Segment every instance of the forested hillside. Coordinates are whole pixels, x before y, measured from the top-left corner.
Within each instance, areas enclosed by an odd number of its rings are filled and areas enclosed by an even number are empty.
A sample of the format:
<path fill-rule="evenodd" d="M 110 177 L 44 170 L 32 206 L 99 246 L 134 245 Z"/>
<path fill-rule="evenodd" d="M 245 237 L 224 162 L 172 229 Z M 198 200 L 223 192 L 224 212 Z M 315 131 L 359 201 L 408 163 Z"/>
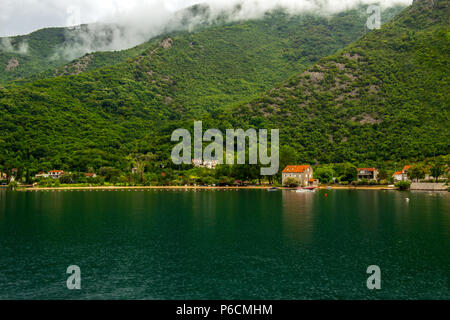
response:
<path fill-rule="evenodd" d="M 358 41 L 338 53 L 323 59 L 312 67 L 271 90 L 263 96 L 237 108 L 230 114 L 217 118 L 217 124 L 232 119 L 229 125 L 280 128 L 284 145 L 293 147 L 298 154 L 299 162 L 312 163 L 327 163 L 347 161 L 370 164 L 383 160 L 416 159 L 450 153 L 449 111 L 450 91 L 449 65 L 450 57 L 450 14 L 447 0 L 437 1 L 417 1 L 412 7 L 405 10 L 393 21 L 385 25 L 382 29 L 371 32 Z"/>
<path fill-rule="evenodd" d="M 118 62 L 112 53 L 88 55 L 51 71 L 47 78 L 19 81 L 0 88 L 0 163 L 2 168 L 25 167 L 29 173 L 54 168 L 77 171 L 113 167 L 125 172 L 130 170 L 135 155 L 149 155 L 154 170 L 170 167 L 171 133 L 179 127 L 191 128 L 194 120 L 204 120 L 204 128 L 277 128 L 281 130 L 282 150 L 289 150 L 291 162 L 325 163 L 350 161 L 370 165 L 383 161 L 409 159 L 421 159 L 449 153 L 449 79 L 448 75 L 449 47 L 449 17 L 448 0 L 418 2 L 401 12 L 394 20 L 356 40 L 367 31 L 364 25 L 367 18 L 358 11 L 350 11 L 328 18 L 313 16 L 289 16 L 282 12 L 271 12 L 264 19 L 203 27 L 193 33 L 181 32 L 163 35 L 133 50 L 139 53 L 128 59 L 123 52 L 124 62 Z"/>
<path fill-rule="evenodd" d="M 39 30 L 28 35 L 5 38 L 0 38 L 0 85 L 13 81 L 18 80 L 26 82 L 41 78 L 46 78 L 66 74 L 72 74 L 105 66 L 110 66 L 124 61 L 137 55 L 151 45 L 151 43 L 146 43 L 130 49 L 121 51 L 115 51 L 97 52 L 87 55 L 88 58 L 77 59 L 71 62 L 72 59 L 77 57 L 83 49 L 76 44 L 77 40 L 88 26 L 84 25 L 77 29 L 65 28 L 50 28 Z M 80 68 L 73 67 L 79 62 L 89 58 L 89 64 Z M 103 38 L 103 42 L 108 41 Z"/>
<path fill-rule="evenodd" d="M 249 101 L 288 77 L 305 70 L 321 58 L 334 52 L 355 40 L 368 31 L 365 26 L 366 18 L 364 7 L 329 17 L 309 16 L 290 16 L 280 11 L 267 14 L 264 19 L 204 26 L 192 33 L 182 32 L 164 35 L 132 50 L 141 50 L 139 54 L 123 62 L 104 66 L 106 59 L 102 59 L 102 52 L 85 56 L 65 66 L 52 70 L 47 79 L 37 79 L 33 81 L 23 81 L 0 88 L 0 125 L 3 134 L 0 139 L 1 161 L 4 167 L 20 166 L 31 167 L 35 170 L 47 170 L 54 167 L 77 170 L 85 170 L 90 167 L 112 166 L 125 170 L 129 169 L 129 154 L 153 152 L 160 163 L 167 162 L 170 149 L 170 134 L 172 130 L 193 120 L 208 117 L 231 107 Z M 391 15 L 398 9 L 389 10 Z"/>

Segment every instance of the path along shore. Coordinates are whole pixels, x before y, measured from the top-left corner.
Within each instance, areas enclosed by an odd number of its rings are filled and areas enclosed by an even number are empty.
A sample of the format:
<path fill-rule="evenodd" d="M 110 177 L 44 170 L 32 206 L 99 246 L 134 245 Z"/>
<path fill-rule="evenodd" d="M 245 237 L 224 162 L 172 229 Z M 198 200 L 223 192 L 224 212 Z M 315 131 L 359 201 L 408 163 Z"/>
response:
<path fill-rule="evenodd" d="M 274 188 L 271 186 L 231 186 L 225 187 L 215 186 L 217 187 L 209 186 L 126 186 L 80 186 L 76 187 L 28 187 L 19 189 L 19 191 L 83 191 L 87 190 L 94 191 L 94 190 L 99 191 L 105 190 L 109 191 L 132 190 L 206 190 L 204 189 L 213 190 L 264 190 Z M 394 190 L 398 189 L 386 186 L 331 186 L 331 189 L 340 190 L 338 189 L 346 190 L 344 189 L 355 190 Z M 295 188 L 291 188 L 279 187 L 280 190 L 295 190 Z M 330 186 L 321 186 L 317 188 L 328 190 Z"/>

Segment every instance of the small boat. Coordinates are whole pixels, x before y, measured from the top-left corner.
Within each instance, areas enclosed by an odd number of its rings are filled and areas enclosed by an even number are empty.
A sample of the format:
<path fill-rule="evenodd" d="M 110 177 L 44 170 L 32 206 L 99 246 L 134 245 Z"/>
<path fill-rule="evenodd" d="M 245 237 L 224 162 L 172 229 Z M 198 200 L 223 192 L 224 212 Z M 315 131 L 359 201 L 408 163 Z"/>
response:
<path fill-rule="evenodd" d="M 268 192 L 274 192 L 280 190 L 278 188 L 275 187 L 267 189 Z"/>
<path fill-rule="evenodd" d="M 311 192 L 315 192 L 315 189 L 317 188 L 313 187 L 300 187 L 296 189 L 296 192 L 299 193 Z"/>

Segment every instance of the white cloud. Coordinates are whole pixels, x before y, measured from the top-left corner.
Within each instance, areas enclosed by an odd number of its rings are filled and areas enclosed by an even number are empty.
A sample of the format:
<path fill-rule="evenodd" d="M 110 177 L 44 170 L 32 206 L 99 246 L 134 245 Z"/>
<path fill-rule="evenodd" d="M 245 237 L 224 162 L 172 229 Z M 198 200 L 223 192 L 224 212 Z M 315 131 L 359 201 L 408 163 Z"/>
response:
<path fill-rule="evenodd" d="M 190 17 L 187 25 L 178 11 L 194 4 L 206 3 L 210 6 L 209 19 L 213 20 L 222 13 L 227 12 L 230 19 L 235 20 L 242 20 L 261 17 L 265 12 L 281 7 L 292 13 L 298 13 L 309 11 L 325 14 L 335 13 L 360 4 L 380 3 L 384 8 L 397 4 L 409 5 L 413 0 L 0 0 L 0 36 L 9 36 L 28 33 L 44 27 L 59 26 L 71 26 L 81 24 L 90 24 L 88 28 L 71 34 L 74 41 L 70 44 L 63 47 L 57 54 L 67 59 L 71 59 L 92 51 L 113 50 L 119 50 L 129 48 L 146 41 L 162 32 L 191 27 L 202 21 L 198 21 L 198 17 Z M 233 10 L 240 4 L 240 11 Z"/>
<path fill-rule="evenodd" d="M 340 11 L 361 2 L 366 3 L 378 2 L 385 6 L 398 3 L 405 4 L 411 4 L 413 0 L 278 0 L 156 0 L 0 0 L 0 36 L 9 36 L 28 33 L 44 27 L 61 26 L 70 26 L 73 17 L 67 10 L 71 7 L 76 7 L 80 9 L 80 22 L 85 23 L 129 19 L 131 23 L 135 21 L 160 21 L 166 14 L 197 3 L 207 3 L 215 10 L 225 10 L 231 8 L 239 3 L 243 3 L 243 9 L 239 15 L 239 18 L 255 17 L 267 10 L 280 6 L 296 12 L 318 8 L 332 12 Z"/>
<path fill-rule="evenodd" d="M 22 54 L 24 55 L 28 53 L 28 43 L 27 41 L 23 41 L 14 45 L 12 43 L 11 39 L 8 37 L 3 37 L 5 38 L 1 38 L 0 45 L 0 49 L 10 53 L 15 53 Z"/>

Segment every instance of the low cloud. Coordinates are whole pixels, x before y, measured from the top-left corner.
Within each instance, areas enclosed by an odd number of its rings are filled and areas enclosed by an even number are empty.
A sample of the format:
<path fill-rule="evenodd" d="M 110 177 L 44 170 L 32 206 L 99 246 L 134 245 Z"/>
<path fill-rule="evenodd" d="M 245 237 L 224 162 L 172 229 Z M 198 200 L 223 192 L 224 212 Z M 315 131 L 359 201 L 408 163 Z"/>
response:
<path fill-rule="evenodd" d="M 37 0 L 15 0 L 28 3 L 28 15 L 34 15 L 38 21 L 40 16 L 34 9 L 39 4 L 44 15 L 49 17 L 49 12 L 56 11 L 49 20 L 64 26 L 75 26 L 84 23 L 90 24 L 67 31 L 66 36 L 67 40 L 63 47 L 55 53 L 55 58 L 72 59 L 94 51 L 102 51 L 121 50 L 133 47 L 163 33 L 178 30 L 192 30 L 200 24 L 210 24 L 215 22 L 219 17 L 228 21 L 235 21 L 260 18 L 267 12 L 277 9 L 283 9 L 291 14 L 312 13 L 327 15 L 332 14 L 358 6 L 376 3 L 385 8 L 397 5 L 410 5 L 413 0 L 262 0 L 144 0 L 44 0 L 37 2 Z M 1 0 L 7 2 L 6 9 L 11 15 L 11 6 L 15 7 L 15 2 L 8 0 Z M 188 9 L 193 5 L 199 5 L 194 9 Z M 10 6 L 8 11 L 8 2 Z"/>
<path fill-rule="evenodd" d="M 0 50 L 10 53 L 20 54 L 24 55 L 28 54 L 28 43 L 27 41 L 23 41 L 16 44 L 13 44 L 12 40 L 10 38 L 6 37 L 7 38 L 1 38 L 0 45 Z"/>

